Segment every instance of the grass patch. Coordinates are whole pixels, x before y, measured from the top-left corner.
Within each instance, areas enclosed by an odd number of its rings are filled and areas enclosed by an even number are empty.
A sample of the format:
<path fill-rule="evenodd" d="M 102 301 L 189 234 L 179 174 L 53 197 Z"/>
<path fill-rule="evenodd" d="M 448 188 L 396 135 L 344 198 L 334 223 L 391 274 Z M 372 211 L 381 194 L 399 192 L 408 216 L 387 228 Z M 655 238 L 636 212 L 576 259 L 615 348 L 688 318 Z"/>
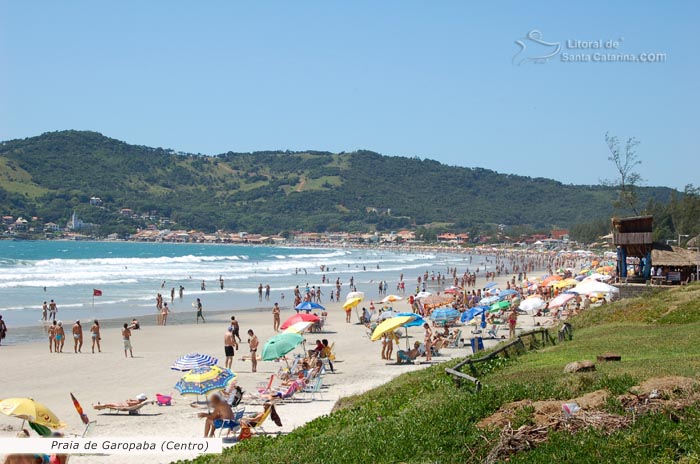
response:
<path fill-rule="evenodd" d="M 477 395 L 468 387 L 458 388 L 443 370 L 457 361 L 402 375 L 387 384 L 360 395 L 343 398 L 332 414 L 317 419 L 287 435 L 276 438 L 260 437 L 249 440 L 227 450 L 220 456 L 202 456 L 195 463 L 268 463 L 406 462 L 481 463 L 497 439 L 499 430 L 479 430 L 474 424 L 496 411 L 503 404 L 524 399 L 543 400 L 566 400 L 604 387 L 617 396 L 646 378 L 667 375 L 697 377 L 700 372 L 700 345 L 695 342 L 700 329 L 700 309 L 692 302 L 700 286 L 694 288 L 673 290 L 610 305 L 594 316 L 587 314 L 571 321 L 576 328 L 573 341 L 529 352 L 520 357 L 494 361 L 483 369 L 481 377 L 485 388 Z M 597 462 L 635 463 L 698 462 L 700 455 L 700 412 L 692 407 L 675 414 L 654 414 L 643 417 L 631 427 L 608 435 L 591 429 L 577 434 L 553 433 L 548 442 L 532 450 L 511 456 L 510 462 L 537 463 L 564 462 Z M 622 363 L 597 363 L 597 372 L 563 375 L 563 366 L 572 361 L 590 359 L 605 351 L 618 351 L 622 356 Z M 533 417 L 527 408 L 516 414 L 513 426 L 528 425 Z M 625 413 L 614 397 L 605 406 L 610 412 Z M 659 309 L 673 307 L 673 311 L 647 322 L 646 318 Z M 592 323 L 597 319 L 608 322 Z"/>

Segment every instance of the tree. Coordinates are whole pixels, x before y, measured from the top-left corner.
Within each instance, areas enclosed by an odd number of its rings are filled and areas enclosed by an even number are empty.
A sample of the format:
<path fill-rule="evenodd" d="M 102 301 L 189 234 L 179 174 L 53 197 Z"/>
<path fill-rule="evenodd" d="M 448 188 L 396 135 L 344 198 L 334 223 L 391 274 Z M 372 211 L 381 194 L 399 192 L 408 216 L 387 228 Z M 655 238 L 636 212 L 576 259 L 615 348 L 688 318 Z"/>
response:
<path fill-rule="evenodd" d="M 634 170 L 641 164 L 636 152 L 636 148 L 640 142 L 634 137 L 628 138 L 625 144 L 624 151 L 621 148 L 619 140 L 617 136 L 613 136 L 606 132 L 605 137 L 605 141 L 610 153 L 608 160 L 614 164 L 619 176 L 617 180 L 604 182 L 611 186 L 617 187 L 618 193 L 618 198 L 615 203 L 616 209 L 628 209 L 639 215 L 638 206 L 637 186 L 642 180 L 640 175 Z"/>

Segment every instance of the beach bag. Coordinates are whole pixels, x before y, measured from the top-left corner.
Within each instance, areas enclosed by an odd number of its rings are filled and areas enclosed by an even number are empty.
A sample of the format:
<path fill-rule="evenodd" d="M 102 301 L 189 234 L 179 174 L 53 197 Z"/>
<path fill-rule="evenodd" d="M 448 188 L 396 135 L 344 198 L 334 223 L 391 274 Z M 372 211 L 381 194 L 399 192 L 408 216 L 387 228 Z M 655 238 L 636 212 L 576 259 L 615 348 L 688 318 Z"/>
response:
<path fill-rule="evenodd" d="M 238 441 L 242 441 L 251 438 L 252 435 L 250 427 L 244 426 L 242 426 L 238 437 Z"/>

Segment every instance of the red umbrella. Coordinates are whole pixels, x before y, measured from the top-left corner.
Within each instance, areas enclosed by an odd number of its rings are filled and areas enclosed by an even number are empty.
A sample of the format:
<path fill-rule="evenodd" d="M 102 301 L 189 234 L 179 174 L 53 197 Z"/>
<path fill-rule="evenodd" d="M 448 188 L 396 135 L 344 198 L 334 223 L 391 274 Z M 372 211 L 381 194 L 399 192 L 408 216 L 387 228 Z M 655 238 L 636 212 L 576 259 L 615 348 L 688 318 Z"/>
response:
<path fill-rule="evenodd" d="M 73 402 L 74 406 L 76 410 L 80 416 L 83 423 L 87 425 L 88 423 L 89 425 L 89 420 L 87 416 L 83 411 L 82 407 L 78 401 L 72 393 L 70 393 L 71 398 Z"/>
<path fill-rule="evenodd" d="M 321 319 L 319 317 L 311 314 L 301 313 L 294 315 L 289 318 L 282 324 L 280 328 L 284 330 L 290 326 L 298 322 L 317 322 Z"/>

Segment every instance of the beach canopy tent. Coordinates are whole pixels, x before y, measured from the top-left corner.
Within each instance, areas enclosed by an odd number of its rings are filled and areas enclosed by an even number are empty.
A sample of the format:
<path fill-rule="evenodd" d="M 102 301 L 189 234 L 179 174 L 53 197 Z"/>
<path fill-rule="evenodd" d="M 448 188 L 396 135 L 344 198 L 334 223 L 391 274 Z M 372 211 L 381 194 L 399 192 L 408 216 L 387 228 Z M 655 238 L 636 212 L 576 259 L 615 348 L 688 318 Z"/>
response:
<path fill-rule="evenodd" d="M 208 366 L 194 369 L 185 374 L 177 383 L 174 388 L 184 395 L 205 395 L 211 391 L 224 389 L 237 375 L 230 370 L 216 366 Z"/>
<path fill-rule="evenodd" d="M 305 340 L 300 334 L 283 332 L 269 339 L 264 346 L 262 352 L 262 359 L 265 361 L 272 361 L 281 358 L 293 350 Z"/>
<path fill-rule="evenodd" d="M 17 397 L 13 398 L 7 398 L 0 401 L 0 412 L 8 416 L 13 417 L 54 429 L 64 428 L 66 424 L 60 421 L 58 417 L 47 407 L 31 398 L 26 398 Z"/>
<path fill-rule="evenodd" d="M 184 371 L 189 371 L 197 368 L 216 365 L 218 363 L 218 359 L 209 355 L 194 353 L 190 353 L 179 358 L 170 366 L 171 370 Z"/>
<path fill-rule="evenodd" d="M 305 314 L 299 313 L 301 314 L 296 314 L 290 317 L 286 320 L 284 322 L 280 327 L 283 331 L 284 330 L 293 325 L 299 322 L 309 322 L 313 323 L 321 321 L 318 316 L 310 314 Z"/>
<path fill-rule="evenodd" d="M 318 310 L 326 310 L 324 309 L 326 308 L 319 304 L 310 301 L 306 301 L 301 303 L 294 308 L 297 310 L 307 311 Z"/>

